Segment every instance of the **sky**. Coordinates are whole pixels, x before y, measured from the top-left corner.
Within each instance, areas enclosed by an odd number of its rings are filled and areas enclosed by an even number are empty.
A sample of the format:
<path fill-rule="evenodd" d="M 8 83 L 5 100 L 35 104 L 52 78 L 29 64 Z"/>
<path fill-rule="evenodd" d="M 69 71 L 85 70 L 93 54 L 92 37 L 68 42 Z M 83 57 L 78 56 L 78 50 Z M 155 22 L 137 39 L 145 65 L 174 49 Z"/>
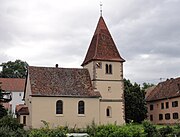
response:
<path fill-rule="evenodd" d="M 100 0 L 18 0 L 0 0 L 0 63 L 11 61 L 18 59 L 25 61 L 31 66 L 41 66 L 54 67 L 56 63 L 60 67 L 69 68 L 80 68 L 85 56 L 100 16 Z M 126 61 L 124 64 L 124 77 L 140 84 L 144 82 L 156 84 L 169 78 L 175 78 L 180 76 L 180 0 L 102 0 L 103 17 L 115 42 L 120 54 Z"/>

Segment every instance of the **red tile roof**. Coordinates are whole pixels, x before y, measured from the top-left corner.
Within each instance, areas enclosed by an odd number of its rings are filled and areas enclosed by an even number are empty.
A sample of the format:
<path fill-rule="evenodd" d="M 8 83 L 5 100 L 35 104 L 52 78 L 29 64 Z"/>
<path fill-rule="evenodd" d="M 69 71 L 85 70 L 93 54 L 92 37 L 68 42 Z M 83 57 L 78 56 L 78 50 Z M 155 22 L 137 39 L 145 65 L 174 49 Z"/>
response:
<path fill-rule="evenodd" d="M 108 29 L 103 18 L 104 17 L 100 17 L 99 21 L 96 28 L 95 32 L 90 44 L 88 51 L 84 60 L 82 64 L 82 66 L 83 66 L 88 63 L 92 61 L 93 60 L 113 61 L 124 62 L 125 60 L 121 57 L 119 53 Z"/>
<path fill-rule="evenodd" d="M 179 97 L 180 95 L 180 77 L 175 79 L 172 78 L 163 82 L 161 82 L 155 87 L 154 87 L 146 98 L 146 101 L 153 101 L 165 99 L 176 97 Z"/>
<path fill-rule="evenodd" d="M 16 105 L 16 109 L 14 110 L 16 110 L 16 114 L 21 115 L 29 115 L 29 112 L 28 107 L 23 104 L 18 104 L 20 105 Z"/>
<path fill-rule="evenodd" d="M 37 96 L 61 96 L 84 97 L 100 97 L 100 93 L 94 91 L 92 86 L 90 77 L 89 72 L 87 69 L 64 68 L 41 67 L 34 67 L 30 66 L 28 69 L 28 71 L 30 82 L 32 95 Z"/>
<path fill-rule="evenodd" d="M 6 91 L 7 91 L 20 92 L 18 91 L 23 92 L 24 91 L 25 83 L 25 79 L 17 78 L 0 78 L 0 82 L 2 83 L 1 86 L 2 89 Z"/>

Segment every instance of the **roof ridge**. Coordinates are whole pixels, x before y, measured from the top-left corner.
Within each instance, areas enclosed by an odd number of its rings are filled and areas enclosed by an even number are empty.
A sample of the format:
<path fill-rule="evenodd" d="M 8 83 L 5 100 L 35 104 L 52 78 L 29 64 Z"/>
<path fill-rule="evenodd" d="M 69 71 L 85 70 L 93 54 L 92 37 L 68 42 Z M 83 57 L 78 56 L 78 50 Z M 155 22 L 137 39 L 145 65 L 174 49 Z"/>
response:
<path fill-rule="evenodd" d="M 71 68 L 61 67 L 55 68 L 57 67 L 51 67 L 45 66 L 47 67 L 37 66 L 29 66 L 27 67 L 36 68 L 48 68 L 52 69 L 50 68 L 55 69 L 68 69 L 73 70 L 74 69 L 78 70 L 87 69 L 85 68 Z"/>

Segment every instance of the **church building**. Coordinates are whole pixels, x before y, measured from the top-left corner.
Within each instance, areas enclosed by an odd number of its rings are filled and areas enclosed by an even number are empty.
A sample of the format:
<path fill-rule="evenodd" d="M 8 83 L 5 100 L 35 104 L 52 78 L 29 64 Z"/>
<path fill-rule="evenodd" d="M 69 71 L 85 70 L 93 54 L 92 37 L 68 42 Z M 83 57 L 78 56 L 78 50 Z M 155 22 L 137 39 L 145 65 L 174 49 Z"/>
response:
<path fill-rule="evenodd" d="M 85 127 L 93 122 L 98 125 L 107 124 L 114 124 L 121 125 L 125 123 L 124 116 L 125 116 L 124 107 L 124 98 L 123 67 L 123 63 L 125 60 L 121 57 L 105 22 L 102 16 L 100 16 L 95 32 L 92 39 L 88 50 L 82 65 L 80 65 L 84 68 L 61 68 L 57 65 L 54 67 L 43 67 L 29 66 L 25 85 L 24 96 L 25 103 L 24 108 L 18 109 L 16 113 L 19 117 L 20 122 L 27 126 L 31 128 L 39 128 L 43 126 L 43 121 L 49 122 L 51 128 L 58 126 L 66 126 L 70 127 L 81 128 Z"/>

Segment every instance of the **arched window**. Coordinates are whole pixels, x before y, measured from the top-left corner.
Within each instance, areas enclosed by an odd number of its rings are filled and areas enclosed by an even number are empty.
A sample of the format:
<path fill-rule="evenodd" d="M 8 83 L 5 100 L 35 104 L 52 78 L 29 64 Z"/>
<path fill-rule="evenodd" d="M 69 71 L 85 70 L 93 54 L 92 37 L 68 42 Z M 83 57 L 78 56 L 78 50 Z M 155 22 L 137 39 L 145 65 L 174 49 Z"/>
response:
<path fill-rule="evenodd" d="M 110 63 L 109 68 L 109 74 L 112 74 L 112 65 Z"/>
<path fill-rule="evenodd" d="M 79 101 L 78 104 L 78 114 L 85 114 L 85 105 L 84 101 Z"/>
<path fill-rule="evenodd" d="M 109 73 L 108 68 L 109 70 L 108 65 L 109 64 L 106 64 L 106 73 L 108 74 Z"/>
<path fill-rule="evenodd" d="M 107 117 L 111 117 L 112 115 L 112 110 L 110 106 L 108 107 L 107 107 L 106 111 L 106 115 Z"/>
<path fill-rule="evenodd" d="M 56 103 L 56 114 L 63 114 L 63 101 L 62 100 L 58 100 Z"/>

